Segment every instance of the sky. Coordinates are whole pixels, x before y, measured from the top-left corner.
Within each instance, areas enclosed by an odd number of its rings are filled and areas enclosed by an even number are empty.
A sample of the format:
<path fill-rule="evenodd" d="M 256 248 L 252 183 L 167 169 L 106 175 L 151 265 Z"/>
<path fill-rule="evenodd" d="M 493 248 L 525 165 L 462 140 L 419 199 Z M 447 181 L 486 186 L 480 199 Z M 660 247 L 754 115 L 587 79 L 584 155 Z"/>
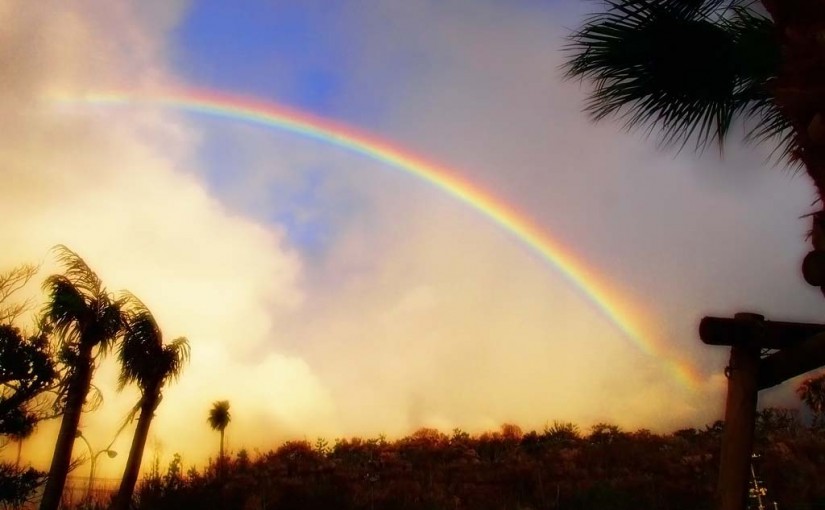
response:
<path fill-rule="evenodd" d="M 697 332 L 701 317 L 753 310 L 771 319 L 817 321 L 825 302 L 799 275 L 814 190 L 805 176 L 770 159 L 770 147 L 745 146 L 736 136 L 721 151 L 711 147 L 702 154 L 660 148 L 653 137 L 626 131 L 616 119 L 594 124 L 581 112 L 588 85 L 563 80 L 564 38 L 594 4 L 537 0 L 365 1 L 109 2 L 90 0 L 55 3 L 6 0 L 0 4 L 0 109 L 5 120 L 0 128 L 0 221 L 5 243 L 0 266 L 41 262 L 39 279 L 26 292 L 39 297 L 38 283 L 57 268 L 49 248 L 61 242 L 80 254 L 113 292 L 127 288 L 150 307 L 168 339 L 186 336 L 193 355 L 180 380 L 167 388 L 153 424 L 145 460 L 180 453 L 188 466 L 216 456 L 218 437 L 205 422 L 212 401 L 230 400 L 232 421 L 226 432 L 229 450 L 267 451 L 286 440 L 408 434 L 423 426 L 479 432 L 513 422 L 528 431 L 555 420 L 669 431 L 722 418 L 726 351 L 701 344 Z M 191 97 L 201 95 L 283 106 L 396 148 L 483 192 L 558 248 L 555 256 L 543 257 L 520 236 L 492 220 L 486 212 L 403 169 L 330 143 L 281 129 L 189 111 L 156 100 L 172 93 Z M 100 409 L 83 417 L 81 428 L 95 450 L 107 447 L 137 395 L 134 389 L 116 393 L 117 366 L 104 361 L 94 380 L 105 398 Z M 24 458 L 47 466 L 58 424 L 51 422 L 24 446 Z M 101 463 L 101 473 L 116 476 L 128 452 L 131 428 L 112 443 L 121 456 Z M 795 405 L 792 381 L 762 395 L 762 405 Z M 105 104 L 88 98 L 116 93 L 126 104 Z M 586 276 L 577 280 L 558 258 L 561 253 Z"/>

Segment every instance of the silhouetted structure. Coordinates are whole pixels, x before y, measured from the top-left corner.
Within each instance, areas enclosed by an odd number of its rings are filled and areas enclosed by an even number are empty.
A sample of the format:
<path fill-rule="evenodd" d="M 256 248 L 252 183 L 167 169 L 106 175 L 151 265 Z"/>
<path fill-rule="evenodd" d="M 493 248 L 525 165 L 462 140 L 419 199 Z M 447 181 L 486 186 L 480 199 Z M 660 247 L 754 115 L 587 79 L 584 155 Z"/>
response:
<path fill-rule="evenodd" d="M 825 365 L 825 325 L 787 322 L 766 321 L 760 314 L 740 313 L 731 318 L 705 317 L 701 322 L 699 330 L 701 340 L 708 345 L 723 345 L 731 347 L 730 361 L 726 371 L 728 386 L 717 495 L 717 500 L 720 510 L 744 510 L 748 491 L 758 392 Z"/>

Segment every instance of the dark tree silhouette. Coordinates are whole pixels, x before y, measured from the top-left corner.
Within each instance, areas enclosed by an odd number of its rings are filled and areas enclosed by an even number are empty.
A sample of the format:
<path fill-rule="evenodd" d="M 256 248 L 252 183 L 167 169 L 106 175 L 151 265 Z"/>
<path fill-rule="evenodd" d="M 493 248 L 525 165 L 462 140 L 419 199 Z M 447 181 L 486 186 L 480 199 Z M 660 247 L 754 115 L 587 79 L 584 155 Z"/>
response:
<path fill-rule="evenodd" d="M 46 335 L 42 334 L 26 339 L 18 328 L 8 325 L 0 325 L 0 434 L 16 438 L 25 438 L 30 434 L 41 417 L 34 407 L 42 393 L 51 387 L 56 376 L 56 372 Z"/>
<path fill-rule="evenodd" d="M 127 293 L 126 298 L 128 302 L 127 325 L 118 353 L 121 370 L 119 385 L 121 389 L 127 384 L 136 382 L 141 392 L 141 398 L 133 410 L 133 414 L 139 412 L 139 416 L 123 477 L 119 489 L 112 506 L 113 510 L 126 510 L 130 505 L 138 477 L 147 438 L 154 413 L 162 398 L 162 388 L 166 382 L 178 378 L 190 354 L 188 341 L 181 337 L 164 346 L 161 330 L 149 309 L 136 297 Z"/>
<path fill-rule="evenodd" d="M 17 460 L 15 464 L 0 461 L 0 505 L 19 505 L 26 501 L 42 483 L 44 474 L 31 468 L 20 469 L 21 442 L 33 432 L 38 422 L 44 417 L 43 412 L 48 400 L 41 398 L 52 386 L 56 373 L 46 336 L 42 334 L 26 339 L 17 328 L 9 325 L 0 325 L 0 436 L 3 440 L 12 439 L 17 442 Z"/>
<path fill-rule="evenodd" d="M 585 107 L 595 120 L 618 115 L 628 128 L 660 129 L 663 143 L 682 145 L 692 139 L 700 149 L 715 141 L 722 145 L 735 118 L 751 122 L 749 138 L 757 140 L 775 139 L 777 149 L 789 162 L 801 165 L 813 181 L 820 200 L 825 196 L 825 52 L 821 51 L 820 35 L 825 26 L 825 0 L 762 0 L 770 17 L 745 0 L 605 0 L 605 11 L 591 16 L 569 39 L 568 76 L 589 80 L 595 86 Z M 812 244 L 814 248 L 802 268 L 807 282 L 825 289 L 825 208 L 813 213 Z"/>
<path fill-rule="evenodd" d="M 28 300 L 19 300 L 11 299 L 14 294 L 25 286 L 32 279 L 39 269 L 36 265 L 24 264 L 0 274 L 0 323 L 5 324 L 12 324 L 33 304 Z"/>
<path fill-rule="evenodd" d="M 231 420 L 231 416 L 229 412 L 230 404 L 227 400 L 214 402 L 212 407 L 209 412 L 208 423 L 213 430 L 219 431 L 220 435 L 220 448 L 219 467 L 223 464 L 225 458 L 224 443 L 224 436 L 225 430 Z"/>
<path fill-rule="evenodd" d="M 808 378 L 801 383 L 797 390 L 797 394 L 802 401 L 810 408 L 814 415 L 814 425 L 825 425 L 825 374 L 820 374 L 819 376 Z"/>
<path fill-rule="evenodd" d="M 43 284 L 48 296 L 48 301 L 43 311 L 43 322 L 53 330 L 59 341 L 61 358 L 68 368 L 61 389 L 61 402 L 63 406 L 63 415 L 41 504 L 40 510 L 57 510 L 70 466 L 72 449 L 76 437 L 80 417 L 90 389 L 96 362 L 99 356 L 105 354 L 121 334 L 125 323 L 122 300 L 116 299 L 106 290 L 100 279 L 89 267 L 82 258 L 65 246 L 59 245 L 54 249 L 65 272 L 50 276 Z"/>

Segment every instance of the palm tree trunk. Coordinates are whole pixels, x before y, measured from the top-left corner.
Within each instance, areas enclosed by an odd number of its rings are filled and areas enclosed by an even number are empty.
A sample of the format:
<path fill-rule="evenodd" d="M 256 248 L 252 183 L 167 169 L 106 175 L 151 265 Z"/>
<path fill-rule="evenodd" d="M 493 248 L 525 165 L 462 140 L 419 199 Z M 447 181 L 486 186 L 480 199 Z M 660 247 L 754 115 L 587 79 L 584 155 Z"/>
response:
<path fill-rule="evenodd" d="M 224 464 L 224 430 L 225 429 L 221 428 L 220 433 L 220 454 L 218 468 L 219 474 L 219 478 L 223 480 Z"/>
<path fill-rule="evenodd" d="M 17 440 L 17 450 L 16 467 L 19 468 L 21 459 L 22 448 L 23 440 L 25 440 L 21 437 L 20 436 Z"/>
<path fill-rule="evenodd" d="M 774 20 L 781 48 L 782 64 L 779 75 L 772 85 L 772 91 L 779 107 L 785 117 L 790 120 L 798 148 L 793 154 L 804 166 L 815 186 L 820 200 L 825 199 L 825 77 L 825 53 L 822 46 L 822 35 L 825 31 L 825 0 L 761 0 Z M 806 258 L 805 277 L 810 284 L 818 286 L 825 292 L 825 235 L 825 207 L 813 214 L 811 236 L 815 256 Z"/>
<path fill-rule="evenodd" d="M 139 417 L 120 487 L 112 505 L 111 510 L 127 510 L 131 502 L 135 487 L 138 478 L 143 455 L 151 423 L 160 398 L 160 384 L 156 384 L 144 394 Z"/>
<path fill-rule="evenodd" d="M 84 403 L 91 386 L 92 370 L 92 347 L 82 345 L 79 350 L 77 366 L 68 387 L 66 404 L 57 439 L 49 472 L 39 510 L 57 510 L 60 503 L 71 461 L 71 455 Z"/>

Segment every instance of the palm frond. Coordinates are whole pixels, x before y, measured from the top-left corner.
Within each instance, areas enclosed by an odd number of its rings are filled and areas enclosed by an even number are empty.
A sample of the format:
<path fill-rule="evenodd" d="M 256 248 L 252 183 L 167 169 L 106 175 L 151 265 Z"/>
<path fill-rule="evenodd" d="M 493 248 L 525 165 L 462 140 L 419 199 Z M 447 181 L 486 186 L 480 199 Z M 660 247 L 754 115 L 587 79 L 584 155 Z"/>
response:
<path fill-rule="evenodd" d="M 231 420 L 231 416 L 229 412 L 230 404 L 228 400 L 224 400 L 220 401 L 215 401 L 209 413 L 208 420 L 207 420 L 210 426 L 213 430 L 222 431 L 227 427 Z"/>
<path fill-rule="evenodd" d="M 101 281 L 97 275 L 86 263 L 79 255 L 64 245 L 59 244 L 51 249 L 56 253 L 56 257 L 58 261 L 63 267 L 65 276 L 79 289 L 87 296 L 97 296 L 106 293 Z"/>
<path fill-rule="evenodd" d="M 178 380 L 185 365 L 189 362 L 191 354 L 190 346 L 188 340 L 184 337 L 178 337 L 170 343 L 164 346 L 163 351 L 165 361 L 166 377 L 176 381 Z"/>
<path fill-rule="evenodd" d="M 570 56 L 565 66 L 567 77 L 591 81 L 595 86 L 584 107 L 595 121 L 614 116 L 624 120 L 625 129 L 646 128 L 647 132 L 660 131 L 662 145 L 683 145 L 693 140 L 700 151 L 713 142 L 721 147 L 735 118 L 741 116 L 754 118 L 756 126 L 751 134 L 756 137 L 772 137 L 784 128 L 775 123 L 777 112 L 761 100 L 768 96 L 767 82 L 778 70 L 778 50 L 770 20 L 742 3 L 694 0 L 606 0 L 606 11 L 589 16 L 581 28 L 570 36 L 565 49 Z"/>
<path fill-rule="evenodd" d="M 164 346 L 162 332 L 153 315 L 146 305 L 131 293 L 124 292 L 122 298 L 127 304 L 127 325 L 118 353 L 121 369 L 118 384 L 120 390 L 128 383 L 136 383 L 143 391 L 160 386 L 168 379 L 177 379 L 190 354 L 188 341 L 183 336 Z"/>
<path fill-rule="evenodd" d="M 43 310 L 43 318 L 44 326 L 52 328 L 59 338 L 61 343 L 84 343 L 91 347 L 98 347 L 103 355 L 123 329 L 124 319 L 122 311 L 123 301 L 113 298 L 103 286 L 99 278 L 77 254 L 62 245 L 57 245 L 54 250 L 63 267 L 63 273 L 51 275 L 44 282 L 43 287 L 49 299 Z"/>
<path fill-rule="evenodd" d="M 86 301 L 80 291 L 63 275 L 52 275 L 46 279 L 43 285 L 44 290 L 47 294 L 47 303 L 43 310 L 44 319 L 53 330 L 62 344 L 79 342 L 80 330 L 74 326 L 83 321 L 89 316 L 89 312 Z"/>

